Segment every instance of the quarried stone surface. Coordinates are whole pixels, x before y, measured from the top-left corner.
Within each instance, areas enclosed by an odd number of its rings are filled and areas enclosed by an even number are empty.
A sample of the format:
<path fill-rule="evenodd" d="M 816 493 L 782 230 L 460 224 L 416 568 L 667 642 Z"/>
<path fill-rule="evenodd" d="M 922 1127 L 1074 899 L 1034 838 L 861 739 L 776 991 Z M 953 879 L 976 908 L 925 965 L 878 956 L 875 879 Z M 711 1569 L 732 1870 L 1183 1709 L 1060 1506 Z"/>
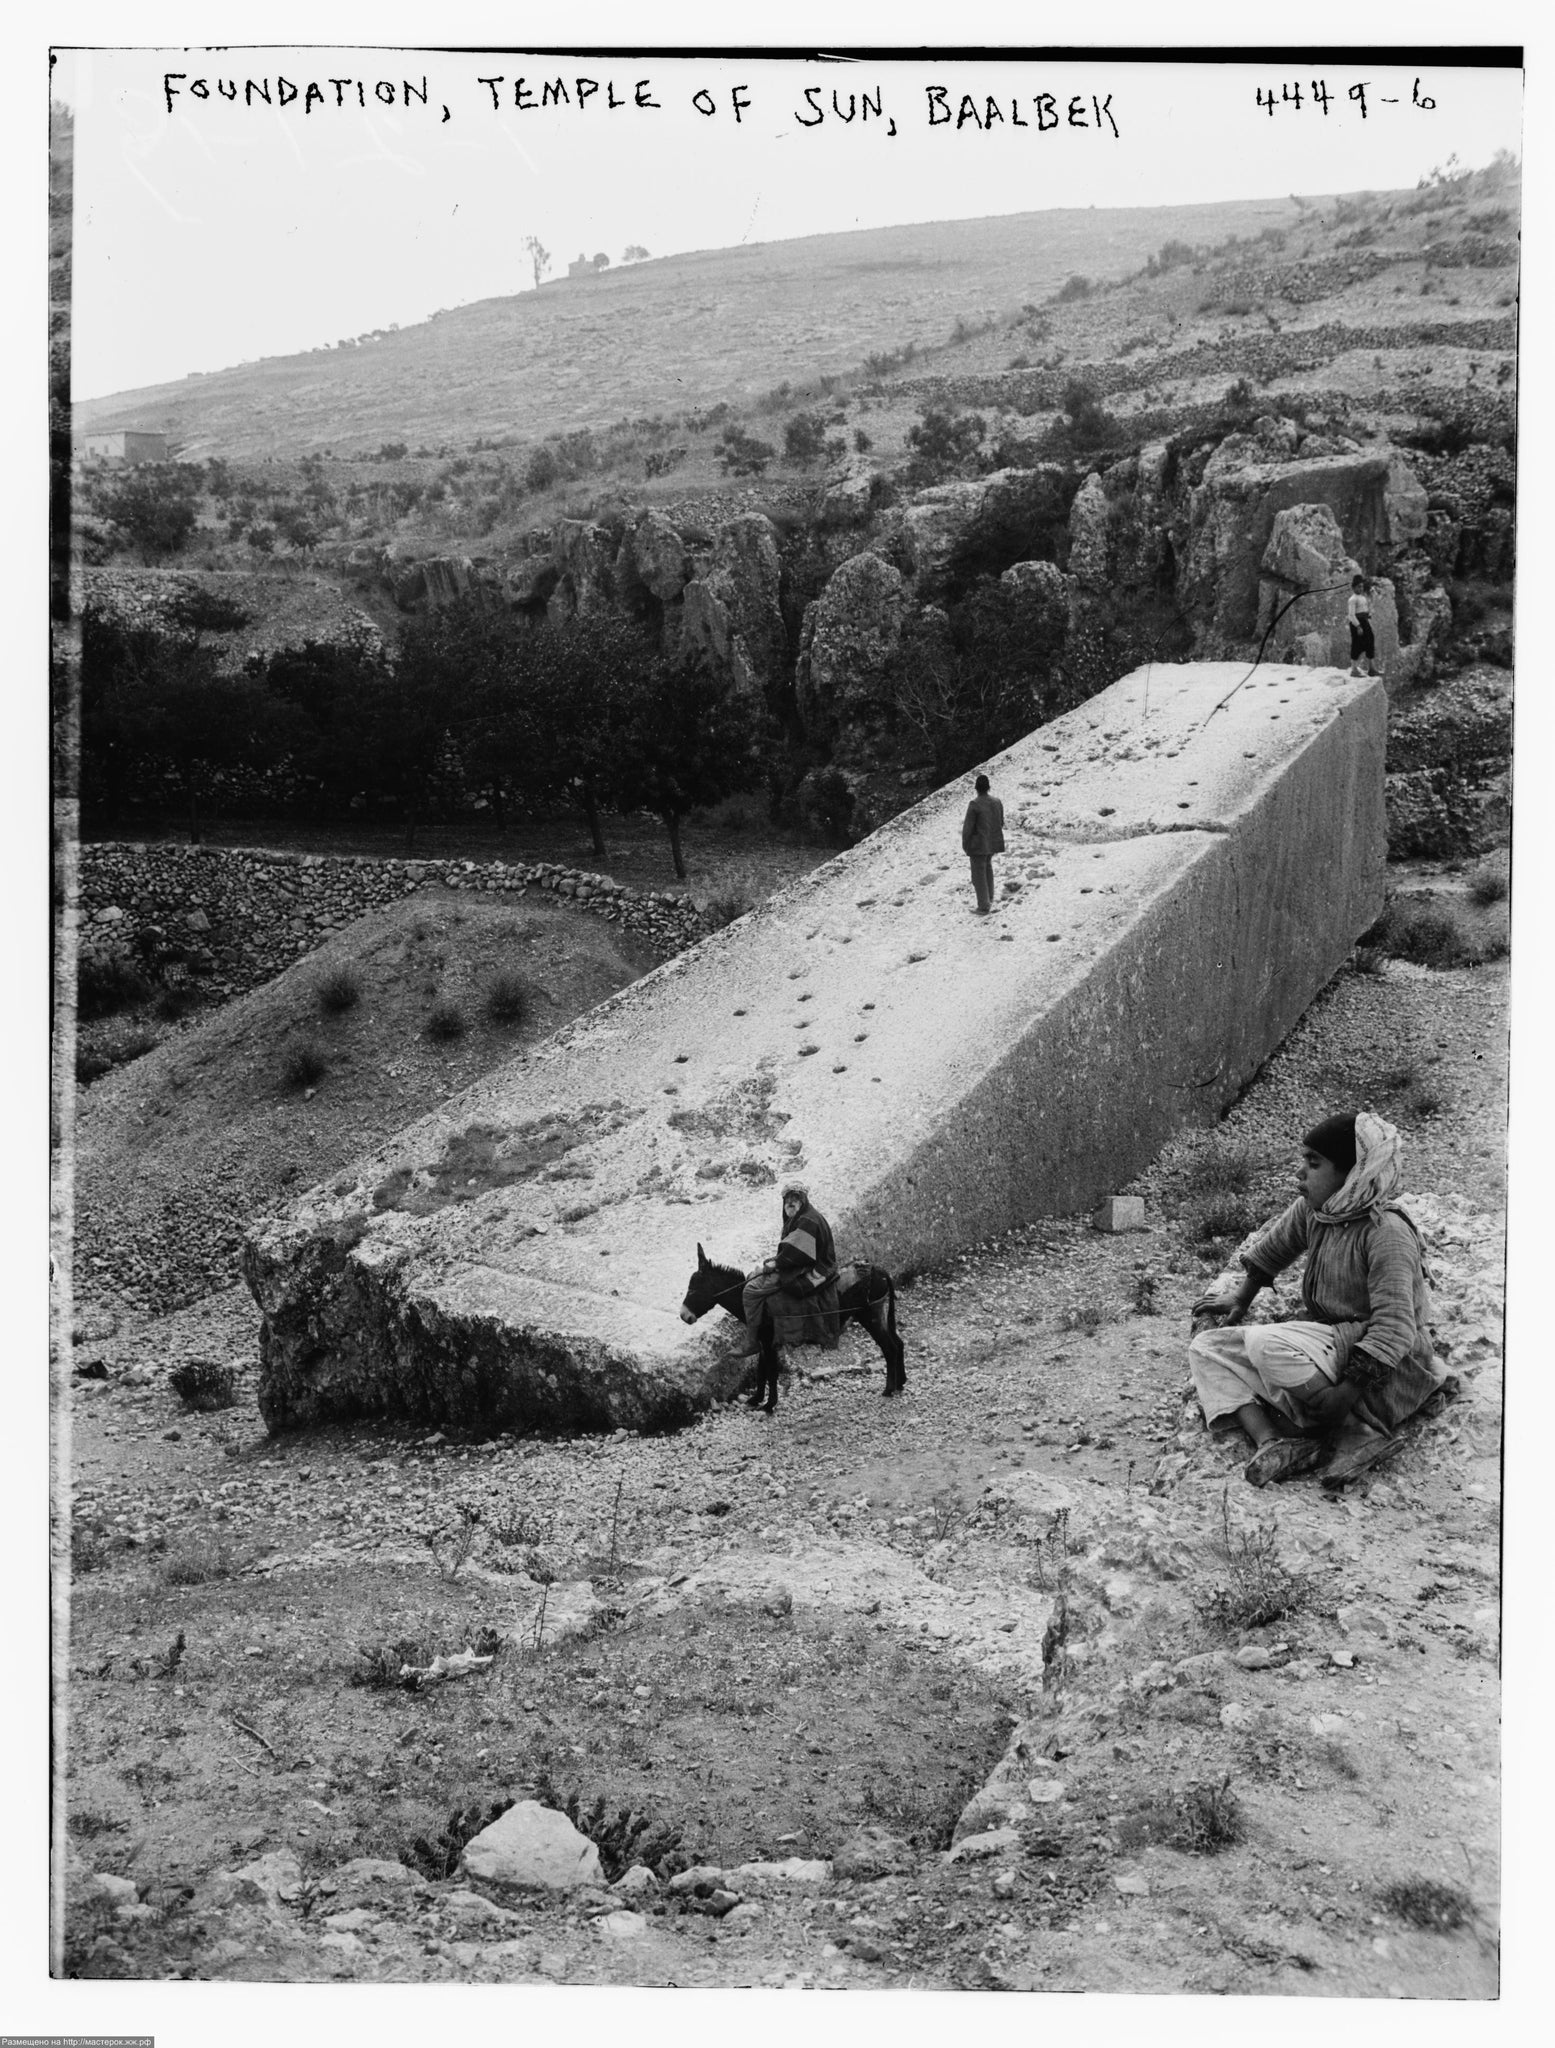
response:
<path fill-rule="evenodd" d="M 493 1426 L 671 1427 L 735 1388 L 745 1371 L 728 1318 L 684 1325 L 678 1310 L 697 1252 L 747 1268 L 774 1249 L 782 1177 L 802 1173 L 848 1258 L 916 1268 L 1031 1217 L 1088 1210 L 1135 1174 L 1177 1127 L 1217 1116 L 1280 1042 L 1383 906 L 1385 693 L 1332 669 L 1228 663 L 1143 669 L 986 764 L 1007 816 L 996 914 L 977 918 L 958 834 L 971 782 L 941 790 L 863 842 L 473 1087 L 249 1237 L 244 1270 L 263 1315 L 261 1409 L 272 1428 L 373 1411 Z"/>

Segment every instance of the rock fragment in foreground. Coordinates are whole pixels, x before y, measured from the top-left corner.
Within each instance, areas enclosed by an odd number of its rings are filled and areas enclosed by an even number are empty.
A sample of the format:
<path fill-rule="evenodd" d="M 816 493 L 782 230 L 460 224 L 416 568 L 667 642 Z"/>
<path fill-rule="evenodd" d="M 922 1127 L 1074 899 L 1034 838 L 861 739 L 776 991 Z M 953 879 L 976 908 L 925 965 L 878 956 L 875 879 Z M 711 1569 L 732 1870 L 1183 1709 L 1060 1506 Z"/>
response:
<path fill-rule="evenodd" d="M 1383 686 L 1329 669 L 1224 662 L 1142 669 L 987 764 L 1007 817 L 996 914 L 977 918 L 958 834 L 971 783 L 949 787 L 426 1117 L 247 1240 L 244 1271 L 263 1315 L 261 1409 L 272 1429 L 373 1412 L 485 1427 L 671 1428 L 735 1389 L 744 1373 L 732 1323 L 716 1314 L 689 1328 L 677 1312 L 697 1252 L 747 1268 L 773 1249 L 781 1179 L 799 1171 L 834 1226 L 841 1257 L 917 1268 L 1032 1217 L 1086 1210 L 1137 1172 L 1175 1129 L 1219 1115 L 1279 1044 L 1383 905 Z"/>
<path fill-rule="evenodd" d="M 604 1878 L 596 1845 L 573 1825 L 566 1815 L 533 1800 L 518 1801 L 469 1841 L 463 1852 L 461 1867 L 466 1874 L 490 1882 L 534 1889 L 573 1889 L 588 1886 L 603 1886 Z"/>

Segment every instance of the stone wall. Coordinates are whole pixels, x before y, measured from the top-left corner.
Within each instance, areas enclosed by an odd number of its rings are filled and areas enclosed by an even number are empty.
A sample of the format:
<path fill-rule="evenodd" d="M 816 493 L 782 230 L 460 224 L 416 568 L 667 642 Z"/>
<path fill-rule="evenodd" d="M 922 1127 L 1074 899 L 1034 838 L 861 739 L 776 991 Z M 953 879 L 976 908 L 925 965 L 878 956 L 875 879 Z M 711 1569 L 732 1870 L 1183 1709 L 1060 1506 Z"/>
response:
<path fill-rule="evenodd" d="M 79 942 L 84 949 L 132 949 L 152 930 L 191 954 L 194 972 L 210 978 L 210 992 L 227 998 L 264 982 L 367 912 L 427 887 L 514 895 L 536 886 L 574 900 L 577 906 L 649 937 L 667 954 L 703 935 L 707 925 L 685 896 L 630 891 L 606 876 L 549 863 L 517 864 L 314 855 L 266 850 L 94 841 L 78 848 Z"/>

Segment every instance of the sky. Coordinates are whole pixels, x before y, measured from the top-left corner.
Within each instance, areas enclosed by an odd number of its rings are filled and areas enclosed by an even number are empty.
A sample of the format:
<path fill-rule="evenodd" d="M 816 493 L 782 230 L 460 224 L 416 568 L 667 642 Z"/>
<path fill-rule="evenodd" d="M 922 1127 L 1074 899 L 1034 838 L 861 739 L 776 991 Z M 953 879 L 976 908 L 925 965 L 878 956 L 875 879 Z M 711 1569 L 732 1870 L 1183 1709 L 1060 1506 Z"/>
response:
<path fill-rule="evenodd" d="M 77 113 L 73 368 L 76 397 L 96 397 L 424 319 L 439 309 L 534 287 L 526 238 L 538 236 L 559 275 L 579 253 L 619 261 L 630 243 L 660 255 L 826 232 L 1061 207 L 1131 207 L 1409 186 L 1454 155 L 1470 166 L 1522 147 L 1521 74 L 1436 63 L 1339 63 L 1011 62 L 992 57 L 910 61 L 554 55 L 351 46 L 171 47 L 63 51 L 52 90 Z"/>

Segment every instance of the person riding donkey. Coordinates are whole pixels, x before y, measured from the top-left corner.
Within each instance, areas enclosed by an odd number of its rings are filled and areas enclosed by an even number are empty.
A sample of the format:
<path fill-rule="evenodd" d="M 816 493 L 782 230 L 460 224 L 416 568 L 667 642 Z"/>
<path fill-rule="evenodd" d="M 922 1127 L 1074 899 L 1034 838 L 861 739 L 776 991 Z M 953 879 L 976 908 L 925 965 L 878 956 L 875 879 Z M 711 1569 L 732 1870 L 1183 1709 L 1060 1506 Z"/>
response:
<path fill-rule="evenodd" d="M 748 1337 L 746 1355 L 759 1353 L 762 1322 L 769 1324 L 772 1343 L 780 1346 L 810 1342 L 835 1349 L 839 1340 L 838 1266 L 831 1227 L 810 1200 L 806 1185 L 792 1180 L 782 1187 L 783 1233 L 774 1258 L 768 1260 L 746 1281 L 742 1304 Z"/>
<path fill-rule="evenodd" d="M 1324 1466 L 1323 1484 L 1334 1487 L 1360 1475 L 1400 1447 L 1399 1427 L 1438 1393 L 1450 1399 L 1458 1389 L 1433 1356 L 1429 1295 L 1419 1231 L 1396 1199 L 1402 1185 L 1401 1142 L 1396 1128 L 1365 1111 L 1326 1119 L 1304 1135 L 1297 1161 L 1297 1200 L 1249 1239 L 1239 1255 L 1244 1277 L 1233 1295 L 1213 1290 L 1195 1304 L 1189 1369 L 1207 1425 L 1239 1424 L 1255 1448 L 1244 1476 L 1259 1486 Z M 1237 1327 L 1260 1290 L 1305 1251 L 1301 1319 Z"/>

